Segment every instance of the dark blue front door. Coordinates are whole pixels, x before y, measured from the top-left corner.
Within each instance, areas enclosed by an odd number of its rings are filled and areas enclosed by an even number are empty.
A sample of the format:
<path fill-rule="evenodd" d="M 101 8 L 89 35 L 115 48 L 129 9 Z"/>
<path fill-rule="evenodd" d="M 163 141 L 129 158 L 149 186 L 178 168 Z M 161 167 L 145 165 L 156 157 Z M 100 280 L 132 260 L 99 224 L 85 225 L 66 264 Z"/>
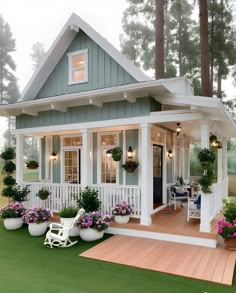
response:
<path fill-rule="evenodd" d="M 163 182 L 163 146 L 157 145 L 153 145 L 153 209 L 157 208 L 159 206 L 163 203 L 163 192 L 162 188 Z"/>

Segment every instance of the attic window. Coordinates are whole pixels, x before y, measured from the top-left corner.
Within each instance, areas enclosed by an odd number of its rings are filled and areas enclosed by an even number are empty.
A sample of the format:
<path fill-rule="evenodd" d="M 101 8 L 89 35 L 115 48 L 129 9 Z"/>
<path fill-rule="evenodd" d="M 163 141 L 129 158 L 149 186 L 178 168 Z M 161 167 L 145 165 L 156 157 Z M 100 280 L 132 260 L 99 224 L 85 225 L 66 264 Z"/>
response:
<path fill-rule="evenodd" d="M 74 84 L 86 82 L 88 81 L 88 49 L 84 49 L 86 50 L 82 50 L 66 54 L 68 55 L 68 61 L 69 69 L 68 67 L 69 72 L 68 81 L 69 85 Z"/>

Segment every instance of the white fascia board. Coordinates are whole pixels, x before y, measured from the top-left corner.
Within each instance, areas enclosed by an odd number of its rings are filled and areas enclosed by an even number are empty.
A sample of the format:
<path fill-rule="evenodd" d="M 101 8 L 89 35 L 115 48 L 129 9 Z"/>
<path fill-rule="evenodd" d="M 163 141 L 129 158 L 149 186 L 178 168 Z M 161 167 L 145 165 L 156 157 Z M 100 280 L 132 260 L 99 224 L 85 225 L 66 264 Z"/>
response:
<path fill-rule="evenodd" d="M 147 76 L 139 69 L 129 60 L 112 45 L 89 25 L 78 16 L 73 13 L 55 40 L 47 53 L 46 53 L 37 69 L 22 92 L 19 101 L 34 100 L 39 91 L 57 64 L 78 32 L 70 27 L 81 29 L 93 40 L 100 46 L 119 64 L 135 79 L 139 82 L 144 81 L 150 80 L 151 79 Z"/>
<path fill-rule="evenodd" d="M 41 127 L 32 128 L 18 129 L 14 130 L 14 134 L 25 134 L 23 135 L 32 134 L 43 133 L 61 131 L 75 130 L 86 129 L 86 128 L 91 129 L 105 127 L 121 126 L 128 125 L 139 125 L 145 123 L 160 123 L 177 121 L 184 122 L 182 121 L 197 120 L 205 118 L 201 113 L 190 113 L 182 114 L 184 113 L 178 114 L 169 113 L 165 115 L 155 115 L 143 116 L 121 119 L 117 119 L 97 121 L 88 122 L 71 124 L 57 125 Z"/>
<path fill-rule="evenodd" d="M 0 116 L 2 111 L 13 109 L 20 109 L 28 107 L 33 108 L 38 108 L 38 106 L 49 105 L 50 110 L 50 104 L 55 103 L 63 102 L 65 104 L 71 101 L 83 99 L 88 99 L 88 105 L 89 103 L 89 99 L 93 97 L 94 103 L 98 99 L 99 104 L 99 97 L 105 96 L 109 96 L 117 94 L 121 94 L 121 101 L 124 93 L 132 92 L 136 91 L 138 94 L 138 91 L 159 91 L 168 93 L 168 91 L 163 85 L 161 81 L 155 80 L 150 81 L 139 83 L 130 84 L 114 87 L 82 92 L 65 95 L 51 97 L 47 98 L 39 99 L 32 101 L 24 101 L 12 104 L 4 105 L 0 106 Z M 139 95 L 142 96 L 144 95 Z"/>

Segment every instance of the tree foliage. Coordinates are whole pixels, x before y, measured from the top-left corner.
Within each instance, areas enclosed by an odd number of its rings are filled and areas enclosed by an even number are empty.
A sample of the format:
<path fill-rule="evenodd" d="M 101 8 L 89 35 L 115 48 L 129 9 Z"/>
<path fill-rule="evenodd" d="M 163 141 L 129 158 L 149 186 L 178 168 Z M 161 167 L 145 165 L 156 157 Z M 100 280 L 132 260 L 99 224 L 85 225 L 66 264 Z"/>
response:
<path fill-rule="evenodd" d="M 38 66 L 42 58 L 45 54 L 45 49 L 44 44 L 43 44 L 39 42 L 35 42 L 37 43 L 33 44 L 32 49 L 32 54 L 30 55 L 33 62 L 33 70 L 37 70 L 36 69 Z"/>

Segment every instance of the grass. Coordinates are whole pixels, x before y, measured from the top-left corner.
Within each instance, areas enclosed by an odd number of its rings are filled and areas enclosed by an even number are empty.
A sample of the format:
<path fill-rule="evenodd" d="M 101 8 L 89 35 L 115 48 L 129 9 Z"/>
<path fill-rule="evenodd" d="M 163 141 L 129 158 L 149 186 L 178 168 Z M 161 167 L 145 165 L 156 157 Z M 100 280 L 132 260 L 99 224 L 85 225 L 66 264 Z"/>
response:
<path fill-rule="evenodd" d="M 62 249 L 51 249 L 43 246 L 44 237 L 33 237 L 28 234 L 27 227 L 14 231 L 6 231 L 3 226 L 2 222 L 0 222 L 0 258 L 1 262 L 0 267 L 0 292 L 7 293 L 18 292 L 16 293 L 30 292 L 39 293 L 43 292 L 50 293 L 78 293 L 100 293 L 107 292 L 118 293 L 122 292 L 127 293 L 151 292 L 172 293 L 181 293 L 191 291 L 191 293 L 223 293 L 235 292 L 236 288 L 236 280 L 234 279 L 233 287 L 227 287 L 185 278 L 173 276 L 161 273 L 124 266 L 80 257 L 79 254 L 100 242 L 87 243 L 80 240 L 78 244 L 70 248 Z"/>

